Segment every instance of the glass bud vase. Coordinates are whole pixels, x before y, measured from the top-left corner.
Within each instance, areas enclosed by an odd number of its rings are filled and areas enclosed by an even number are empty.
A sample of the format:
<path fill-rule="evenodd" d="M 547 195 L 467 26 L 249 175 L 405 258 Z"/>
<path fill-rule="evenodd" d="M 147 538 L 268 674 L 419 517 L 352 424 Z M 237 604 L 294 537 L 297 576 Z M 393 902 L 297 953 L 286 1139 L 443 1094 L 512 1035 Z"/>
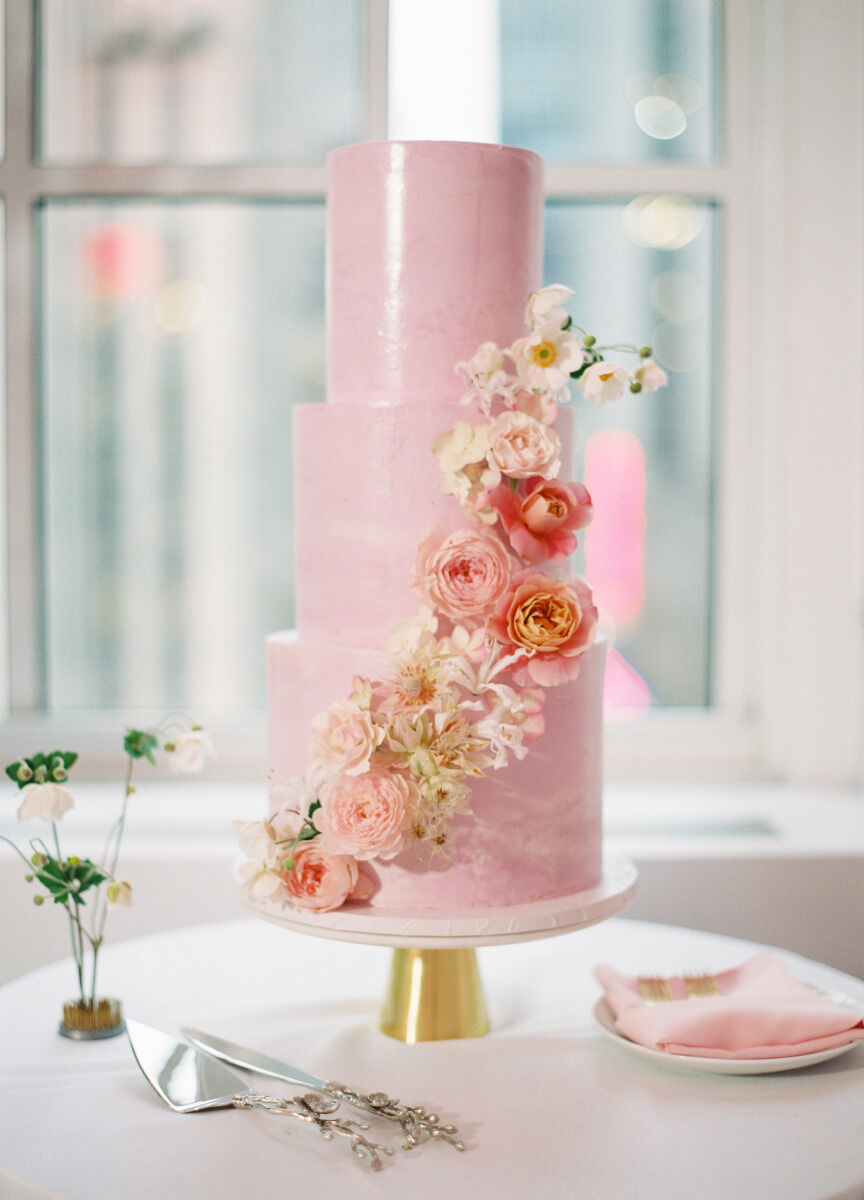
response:
<path fill-rule="evenodd" d="M 58 1028 L 60 1035 L 75 1040 L 95 1040 L 113 1037 L 125 1032 L 125 1025 L 121 1001 L 113 998 L 97 998 L 90 1001 L 84 1001 L 79 998 L 65 1002 L 63 1006 L 63 1017 Z"/>

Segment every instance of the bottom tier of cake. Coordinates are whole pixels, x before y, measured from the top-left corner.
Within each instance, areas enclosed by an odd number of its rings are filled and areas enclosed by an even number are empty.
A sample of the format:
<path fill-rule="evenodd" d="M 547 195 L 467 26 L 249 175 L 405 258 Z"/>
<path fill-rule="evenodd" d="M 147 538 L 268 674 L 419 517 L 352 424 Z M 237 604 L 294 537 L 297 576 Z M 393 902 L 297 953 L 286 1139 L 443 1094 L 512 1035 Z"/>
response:
<path fill-rule="evenodd" d="M 371 908 L 425 910 L 507 906 L 566 895 L 594 886 L 601 876 L 602 822 L 602 691 L 605 650 L 597 644 L 585 654 L 577 680 L 548 690 L 544 713 L 547 727 L 543 736 L 529 745 L 527 757 L 472 782 L 471 813 L 453 821 L 453 835 L 443 851 L 431 857 L 426 846 L 410 847 L 391 861 L 370 863 L 379 884 L 369 904 Z M 306 771 L 311 720 L 334 701 L 348 696 L 354 674 L 380 677 L 389 659 L 382 652 L 302 642 L 292 630 L 268 638 L 269 765 L 276 780 Z"/>

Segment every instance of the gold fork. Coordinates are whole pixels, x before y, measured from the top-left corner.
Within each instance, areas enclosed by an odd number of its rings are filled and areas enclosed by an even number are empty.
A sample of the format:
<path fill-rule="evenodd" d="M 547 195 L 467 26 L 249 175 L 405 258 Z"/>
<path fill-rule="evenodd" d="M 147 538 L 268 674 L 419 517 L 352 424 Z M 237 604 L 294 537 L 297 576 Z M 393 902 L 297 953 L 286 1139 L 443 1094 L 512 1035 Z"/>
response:
<path fill-rule="evenodd" d="M 707 998 L 721 994 L 714 977 L 709 974 L 685 975 L 683 979 L 687 989 L 688 997 L 697 998 Z"/>
<path fill-rule="evenodd" d="M 642 976 L 637 979 L 640 994 L 647 1004 L 652 1004 L 668 1002 L 674 999 L 667 981 L 661 977 L 651 976 Z"/>

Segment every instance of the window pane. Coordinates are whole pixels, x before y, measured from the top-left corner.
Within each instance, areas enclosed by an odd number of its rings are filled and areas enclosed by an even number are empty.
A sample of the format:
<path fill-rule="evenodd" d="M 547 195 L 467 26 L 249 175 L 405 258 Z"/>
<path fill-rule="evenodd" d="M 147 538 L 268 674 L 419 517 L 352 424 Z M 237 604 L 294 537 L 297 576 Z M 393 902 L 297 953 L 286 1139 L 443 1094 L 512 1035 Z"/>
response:
<path fill-rule="evenodd" d="M 2 486 L 0 490 L 0 717 L 5 717 L 8 713 L 10 697 L 9 678 L 9 635 L 8 582 L 7 500 L 8 490 L 5 468 L 2 472 Z M 0 463 L 7 464 L 6 420 L 6 383 L 7 373 L 4 369 L 0 375 Z M 6 298 L 5 289 L 0 289 L 0 362 L 6 363 Z M 6 216 L 5 207 L 0 201 L 0 266 L 3 278 L 7 278 L 6 261 Z"/>
<path fill-rule="evenodd" d="M 609 162 L 673 160 L 706 161 L 715 154 L 717 25 L 716 5 L 708 0 L 579 0 L 579 4 L 562 4 L 554 0 L 501 0 L 502 132 L 504 142 L 531 147 L 552 161 Z"/>
<path fill-rule="evenodd" d="M 545 0 L 438 0 L 402 0 L 390 6 L 390 136 L 502 142 L 533 148 L 550 161 L 601 163 L 710 160 L 716 152 L 719 6 L 711 0 L 585 0 L 574 3 Z"/>
<path fill-rule="evenodd" d="M 595 591 L 605 629 L 613 640 L 607 675 L 607 700 L 611 709 L 666 705 L 703 705 L 710 702 L 710 595 L 712 548 L 712 352 L 716 216 L 712 206 L 670 197 L 639 197 L 631 203 L 552 203 L 547 212 L 545 280 L 566 282 L 576 290 L 568 306 L 576 321 L 609 343 L 644 337 L 669 375 L 669 386 L 657 392 L 632 395 L 601 409 L 577 401 L 577 459 L 595 503 L 595 519 L 586 533 L 582 566 Z M 609 353 L 632 368 L 634 358 Z"/>
<path fill-rule="evenodd" d="M 208 0 L 202 3 L 128 3 L 123 0 L 45 0 L 41 6 L 40 139 L 42 161 L 138 163 L 161 162 L 221 163 L 265 161 L 318 162 L 332 146 L 363 138 L 364 17 L 362 0 Z"/>
<path fill-rule="evenodd" d="M 314 204 L 150 203 L 49 203 L 39 213 L 42 244 L 43 447 L 44 453 L 49 707 L 178 706 L 233 708 L 263 703 L 264 635 L 292 623 L 291 404 L 323 398 L 323 206 Z"/>

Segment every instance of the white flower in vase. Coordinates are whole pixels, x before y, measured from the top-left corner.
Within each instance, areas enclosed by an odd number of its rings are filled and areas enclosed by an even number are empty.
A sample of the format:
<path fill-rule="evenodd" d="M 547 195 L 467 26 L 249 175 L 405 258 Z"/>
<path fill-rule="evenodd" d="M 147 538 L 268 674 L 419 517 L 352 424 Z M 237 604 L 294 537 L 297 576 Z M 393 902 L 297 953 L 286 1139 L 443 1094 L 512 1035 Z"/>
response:
<path fill-rule="evenodd" d="M 127 881 L 115 881 L 109 883 L 106 888 L 106 897 L 109 909 L 114 909 L 127 907 L 131 907 L 133 903 L 133 891 L 131 886 Z"/>
<path fill-rule="evenodd" d="M 21 803 L 17 812 L 18 820 L 24 820 L 39 817 L 49 821 L 56 821 L 61 819 L 64 813 L 74 807 L 74 799 L 69 789 L 59 784 L 48 782 L 44 783 L 30 783 L 20 789 Z"/>
<path fill-rule="evenodd" d="M 195 727 L 190 730 L 179 734 L 163 746 L 169 755 L 169 764 L 172 770 L 179 773 L 195 773 L 201 770 L 208 759 L 215 756 L 215 750 L 210 735 L 203 729 Z"/>

